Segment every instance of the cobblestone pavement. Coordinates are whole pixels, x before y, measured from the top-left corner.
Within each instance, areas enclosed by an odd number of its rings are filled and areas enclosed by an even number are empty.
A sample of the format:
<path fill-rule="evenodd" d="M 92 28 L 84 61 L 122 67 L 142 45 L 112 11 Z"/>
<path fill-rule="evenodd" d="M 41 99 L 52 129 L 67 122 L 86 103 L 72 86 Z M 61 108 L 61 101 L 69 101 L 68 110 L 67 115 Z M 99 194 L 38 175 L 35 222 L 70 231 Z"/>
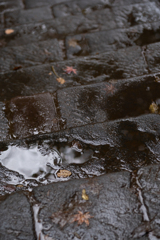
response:
<path fill-rule="evenodd" d="M 130 239 L 153 240 L 160 239 L 160 88 L 160 0 L 13 0 L 0 0 L 0 152 L 0 240 L 72 240 L 126 240 Z"/>

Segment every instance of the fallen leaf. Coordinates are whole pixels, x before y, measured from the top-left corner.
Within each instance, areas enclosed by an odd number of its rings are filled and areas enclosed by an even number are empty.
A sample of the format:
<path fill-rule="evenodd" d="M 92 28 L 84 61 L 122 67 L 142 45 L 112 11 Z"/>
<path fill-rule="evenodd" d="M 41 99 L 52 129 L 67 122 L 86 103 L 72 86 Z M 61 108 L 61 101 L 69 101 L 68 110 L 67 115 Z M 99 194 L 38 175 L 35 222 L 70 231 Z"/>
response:
<path fill-rule="evenodd" d="M 59 83 L 64 84 L 65 82 L 66 81 L 62 78 L 60 77 L 56 79 Z"/>
<path fill-rule="evenodd" d="M 49 75 L 52 75 L 52 72 L 50 72 Z"/>
<path fill-rule="evenodd" d="M 105 84 L 106 88 L 104 89 L 107 93 L 107 94 L 111 93 L 112 95 L 115 91 L 115 87 L 111 84 L 109 85 Z"/>
<path fill-rule="evenodd" d="M 10 34 L 14 32 L 14 30 L 12 29 L 6 29 L 5 32 L 5 34 L 9 35 Z"/>
<path fill-rule="evenodd" d="M 78 222 L 78 225 L 81 225 L 83 222 L 86 223 L 87 226 L 89 226 L 89 218 L 93 218 L 94 217 L 90 215 L 89 212 L 85 213 L 83 213 L 80 211 L 79 210 L 77 215 L 76 213 L 71 220 L 71 224 L 72 223 L 76 221 Z"/>
<path fill-rule="evenodd" d="M 153 113 L 158 113 L 158 105 L 154 102 L 152 102 L 152 103 L 149 107 L 150 112 Z"/>
<path fill-rule="evenodd" d="M 18 187 L 19 188 L 25 187 L 24 186 L 20 184 L 16 186 Z"/>
<path fill-rule="evenodd" d="M 68 74 L 69 74 L 73 72 L 75 74 L 77 74 L 76 69 L 75 69 L 71 66 L 72 67 L 66 66 L 66 69 L 63 70 Z"/>
<path fill-rule="evenodd" d="M 82 199 L 87 200 L 89 200 L 89 198 L 87 194 L 86 195 L 86 190 L 84 188 L 82 191 Z"/>
<path fill-rule="evenodd" d="M 68 44 L 69 46 L 76 47 L 78 45 L 77 40 L 73 39 L 69 39 Z"/>
<path fill-rule="evenodd" d="M 61 169 L 57 174 L 58 177 L 60 177 L 64 178 L 69 177 L 72 173 L 71 172 L 67 170 L 63 170 Z"/>
<path fill-rule="evenodd" d="M 13 68 L 13 70 L 17 70 L 23 67 L 21 66 L 17 66 Z"/>
<path fill-rule="evenodd" d="M 59 77 L 55 70 L 53 66 L 52 65 L 52 70 L 55 75 L 57 78 L 56 80 L 60 83 L 63 84 L 65 83 L 65 80 L 63 78 Z"/>

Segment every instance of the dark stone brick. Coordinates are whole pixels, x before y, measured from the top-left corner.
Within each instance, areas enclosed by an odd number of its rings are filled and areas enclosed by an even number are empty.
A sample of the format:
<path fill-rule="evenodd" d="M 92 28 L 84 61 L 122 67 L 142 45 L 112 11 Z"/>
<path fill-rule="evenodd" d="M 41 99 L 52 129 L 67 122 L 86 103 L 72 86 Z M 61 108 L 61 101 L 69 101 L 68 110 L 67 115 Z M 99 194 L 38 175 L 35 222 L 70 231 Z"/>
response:
<path fill-rule="evenodd" d="M 38 9 L 22 10 L 18 10 L 10 12 L 6 12 L 4 15 L 5 27 L 12 27 L 16 25 L 20 25 L 27 24 L 31 22 L 39 22 L 54 18 L 53 17 L 51 11 L 51 9 L 47 7 L 43 7 L 45 8 Z"/>
<path fill-rule="evenodd" d="M 22 0 L 4 0 L 0 1 L 0 13 L 3 12 L 15 9 L 23 9 L 23 5 Z"/>
<path fill-rule="evenodd" d="M 1 53 L 0 64 L 1 62 L 0 72 L 3 72 L 15 69 L 15 67 L 25 67 L 42 64 L 43 63 L 52 62 L 58 60 L 62 60 L 63 58 L 63 54 L 58 42 L 56 38 L 52 40 L 42 42 L 34 43 L 22 46 L 16 47 L 7 47 L 1 48 Z"/>
<path fill-rule="evenodd" d="M 142 52 L 140 48 L 136 46 L 132 47 L 130 47 L 123 49 L 119 49 L 119 50 L 108 53 L 104 53 L 93 56 L 88 57 L 84 58 L 86 59 L 85 69 L 82 69 L 82 75 L 85 80 L 85 74 L 87 74 L 87 72 L 90 72 L 90 76 L 97 77 L 104 74 L 106 78 L 111 79 L 120 79 L 134 77 L 138 75 L 142 75 L 148 73 L 142 54 Z M 84 76 L 83 74 L 84 71 Z"/>
<path fill-rule="evenodd" d="M 22 138 L 38 134 L 56 131 L 59 129 L 56 109 L 54 101 L 53 96 L 48 93 L 43 93 L 45 94 L 40 94 L 31 96 L 21 97 L 17 97 L 13 99 L 7 104 L 6 111 L 6 115 L 9 121 L 10 129 L 10 134 L 15 138 Z"/>
<path fill-rule="evenodd" d="M 108 29 L 116 28 L 116 25 L 114 17 L 112 13 L 109 9 L 101 9 L 103 10 L 99 10 L 90 14 L 82 15 L 69 16 L 61 18 L 57 18 L 57 33 L 63 35 L 67 35 L 71 33 L 77 32 L 84 33 L 82 32 L 96 31 Z"/>
<path fill-rule="evenodd" d="M 17 193 L 7 197 L 7 199 L 0 203 L 0 215 L 2 220 L 0 226 L 0 239 L 3 240 L 11 240 L 15 239 L 26 240 L 34 240 L 35 238 L 33 231 L 33 229 L 32 214 L 30 209 L 30 205 L 25 195 Z"/>
<path fill-rule="evenodd" d="M 60 107 L 62 117 L 66 120 L 66 124 L 67 128 L 75 127 L 89 124 L 99 122 L 109 121 L 129 117 L 133 117 L 141 115 L 149 112 L 149 107 L 154 99 L 158 102 L 159 96 L 160 86 L 158 82 L 155 82 L 155 76 L 147 76 L 145 77 L 138 78 L 127 80 L 123 80 L 119 81 L 111 80 L 109 82 L 105 82 L 97 84 L 87 85 L 89 86 L 74 87 L 61 90 L 58 91 L 58 99 Z M 147 91 L 146 89 L 150 89 Z"/>
<path fill-rule="evenodd" d="M 53 93 L 54 92 L 63 85 L 59 84 L 57 80 L 56 82 L 56 77 L 53 73 L 51 69 L 51 65 L 39 65 L 41 66 L 32 67 L 21 69 L 17 71 L 13 71 L 5 74 L 1 74 L 0 77 L 1 81 L 0 82 L 1 89 L 0 90 L 0 100 L 2 101 L 9 100 L 18 96 L 29 96 L 33 94 L 36 94 L 45 92 L 49 92 Z"/>
<path fill-rule="evenodd" d="M 65 17 L 71 15 L 79 15 L 83 14 L 85 15 L 92 14 L 92 12 L 97 12 L 97 16 L 101 13 L 99 11 L 98 13 L 97 10 L 105 8 L 112 6 L 110 5 L 112 4 L 108 1 L 91 0 L 93 1 L 87 0 L 80 0 L 82 1 L 77 0 L 79 1 L 74 1 L 66 2 L 53 6 L 53 12 L 54 16 L 58 18 Z M 108 12 L 109 12 L 109 8 L 108 8 Z"/>
<path fill-rule="evenodd" d="M 61 3 L 62 2 L 66 2 L 69 0 L 33 0 L 35 1 L 31 0 L 24 0 L 24 2 L 26 9 L 32 8 L 43 7 L 41 6 L 46 6 L 50 5 L 50 6 Z"/>
<path fill-rule="evenodd" d="M 118 238 L 130 239 L 132 231 L 141 223 L 142 217 L 140 213 L 138 213 L 139 204 L 136 196 L 130 189 L 130 174 L 126 172 L 118 173 L 106 175 L 88 180 L 89 179 L 82 180 L 82 179 L 60 183 L 52 184 L 44 187 L 34 188 L 34 197 L 41 203 L 41 208 L 37 218 L 42 224 L 43 233 L 49 237 L 59 239 L 66 239 L 70 240 L 78 236 L 78 238 L 89 239 L 112 239 L 114 240 Z M 70 223 L 74 216 L 79 210 L 83 213 L 89 212 L 92 217 L 88 219 L 89 221 L 89 226 L 87 227 L 85 223 L 77 225 L 78 222 Z M 89 197 L 88 201 L 82 200 L 82 189 L 85 189 Z"/>
<path fill-rule="evenodd" d="M 70 36 L 66 38 L 67 58 L 72 58 L 76 56 L 85 56 L 94 54 L 106 51 L 111 51 L 116 50 L 120 48 L 126 48 L 124 47 L 135 45 L 135 44 L 128 36 L 126 31 L 122 29 L 121 30 L 117 30 L 101 31 L 101 32 L 81 34 L 70 37 Z"/>

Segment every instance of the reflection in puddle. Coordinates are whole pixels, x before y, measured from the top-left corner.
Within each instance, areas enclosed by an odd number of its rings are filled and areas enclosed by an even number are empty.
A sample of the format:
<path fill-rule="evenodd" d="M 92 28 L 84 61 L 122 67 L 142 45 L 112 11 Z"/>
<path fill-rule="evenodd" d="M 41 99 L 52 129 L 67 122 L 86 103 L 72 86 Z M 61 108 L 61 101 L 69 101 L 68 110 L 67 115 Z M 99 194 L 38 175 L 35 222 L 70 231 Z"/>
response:
<path fill-rule="evenodd" d="M 45 240 L 45 238 L 42 232 L 43 226 L 42 228 L 42 223 L 38 220 L 38 216 L 39 210 L 40 208 L 38 204 L 36 204 L 33 206 L 34 218 L 35 226 L 36 236 L 37 234 L 37 239 L 44 240 Z"/>
<path fill-rule="evenodd" d="M 0 160 L 5 167 L 11 170 L 16 171 L 23 175 L 26 179 L 28 178 L 32 179 L 34 175 L 40 175 L 43 173 L 47 173 L 48 169 L 47 165 L 54 166 L 53 161 L 54 163 L 54 159 L 58 159 L 59 163 L 61 159 L 56 150 L 55 151 L 45 156 L 43 156 L 37 147 L 36 147 L 29 149 L 25 149 L 14 146 L 9 146 L 8 150 L 1 153 Z"/>
<path fill-rule="evenodd" d="M 63 163 L 69 164 L 73 163 L 77 164 L 81 164 L 85 162 L 89 159 L 93 152 L 91 149 L 85 150 L 82 152 L 78 152 L 77 149 L 70 148 L 66 146 L 67 147 L 61 148 L 62 153 L 61 154 L 63 159 L 64 159 Z"/>
<path fill-rule="evenodd" d="M 55 178 L 55 173 L 59 170 L 62 165 L 67 165 L 72 163 L 77 164 L 81 164 L 89 160 L 93 153 L 92 149 L 84 149 L 84 150 L 75 144 L 71 146 L 65 143 L 60 143 L 55 145 L 52 150 L 48 153 L 45 148 L 41 147 L 35 146 L 29 149 L 15 146 L 9 146 L 7 150 L 0 153 L 0 161 L 2 165 L 11 170 L 15 171 L 24 176 L 25 179 L 34 179 L 42 181 L 45 177 L 50 175 L 50 179 L 54 178 Z M 51 178 L 51 174 L 53 177 Z"/>

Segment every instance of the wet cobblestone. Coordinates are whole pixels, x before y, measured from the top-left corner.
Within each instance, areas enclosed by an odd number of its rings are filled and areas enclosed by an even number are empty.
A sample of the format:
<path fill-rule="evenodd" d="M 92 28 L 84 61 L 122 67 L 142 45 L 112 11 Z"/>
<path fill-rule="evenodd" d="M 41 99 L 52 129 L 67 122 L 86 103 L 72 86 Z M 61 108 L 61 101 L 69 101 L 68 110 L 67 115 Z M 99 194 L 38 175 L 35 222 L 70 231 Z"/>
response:
<path fill-rule="evenodd" d="M 126 240 L 130 239 L 155 240 L 160 238 L 159 229 L 160 218 L 159 213 L 159 189 L 160 119 L 160 50 L 160 2 L 156 0 L 46 0 L 0 0 L 0 158 L 0 240 L 19 239 L 56 240 L 69 239 L 98 240 L 103 239 L 112 240 L 122 239 Z"/>

